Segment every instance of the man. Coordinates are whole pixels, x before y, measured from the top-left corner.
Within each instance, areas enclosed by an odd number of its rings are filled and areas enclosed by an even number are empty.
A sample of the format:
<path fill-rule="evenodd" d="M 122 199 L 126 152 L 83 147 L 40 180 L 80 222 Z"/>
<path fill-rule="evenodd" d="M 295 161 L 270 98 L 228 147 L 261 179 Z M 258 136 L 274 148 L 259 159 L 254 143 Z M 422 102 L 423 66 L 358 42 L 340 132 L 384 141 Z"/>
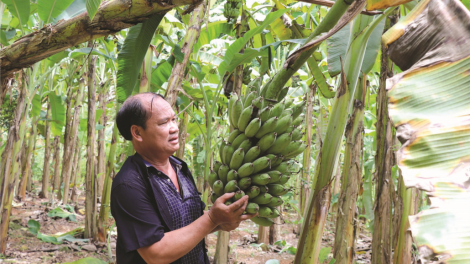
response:
<path fill-rule="evenodd" d="M 192 176 L 185 162 L 172 156 L 179 149 L 177 118 L 172 108 L 161 95 L 153 93 L 141 93 L 128 98 L 117 113 L 116 122 L 121 135 L 132 142 L 136 154 L 127 159 L 113 181 L 111 195 L 111 211 L 116 222 L 118 233 L 116 252 L 118 264 L 125 263 L 205 263 L 209 264 L 204 242 L 204 237 L 210 233 L 219 230 L 229 231 L 237 228 L 241 221 L 249 219 L 255 215 L 242 215 L 249 200 L 246 196 L 228 206 L 223 204 L 235 194 L 226 194 L 216 200 L 210 211 L 204 212 L 205 205 L 201 200 Z"/>

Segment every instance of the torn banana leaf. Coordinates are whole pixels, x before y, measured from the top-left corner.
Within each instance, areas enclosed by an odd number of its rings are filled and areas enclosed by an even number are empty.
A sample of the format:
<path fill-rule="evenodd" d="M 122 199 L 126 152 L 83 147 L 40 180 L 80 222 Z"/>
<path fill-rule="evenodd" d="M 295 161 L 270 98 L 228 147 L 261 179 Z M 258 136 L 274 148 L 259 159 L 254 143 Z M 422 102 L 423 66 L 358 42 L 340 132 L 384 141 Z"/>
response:
<path fill-rule="evenodd" d="M 399 163 L 407 187 L 415 187 L 425 191 L 431 197 L 431 208 L 409 218 L 413 235 L 417 243 L 422 263 L 468 263 L 470 259 L 470 211 L 467 207 L 470 203 L 470 30 L 470 12 L 459 0 L 423 0 L 404 18 L 383 35 L 382 41 L 389 47 L 389 56 L 401 69 L 406 71 L 387 80 L 387 85 L 389 100 L 389 114 L 397 129 L 397 135 L 403 145 L 398 153 Z"/>

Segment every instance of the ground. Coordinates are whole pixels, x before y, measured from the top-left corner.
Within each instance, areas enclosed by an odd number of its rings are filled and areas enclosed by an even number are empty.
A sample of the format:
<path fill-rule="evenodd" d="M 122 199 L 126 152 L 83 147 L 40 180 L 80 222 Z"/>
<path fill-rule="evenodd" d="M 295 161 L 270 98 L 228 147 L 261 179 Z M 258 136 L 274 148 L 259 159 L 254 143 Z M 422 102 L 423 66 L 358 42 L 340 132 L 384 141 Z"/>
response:
<path fill-rule="evenodd" d="M 51 205 L 49 199 L 42 199 L 37 196 L 37 193 L 28 193 L 26 201 L 14 200 L 10 225 L 6 255 L 0 255 L 0 263 L 59 263 L 70 262 L 87 257 L 97 258 L 107 262 L 110 261 L 108 254 L 108 247 L 112 249 L 112 255 L 115 256 L 115 249 L 116 233 L 112 231 L 109 243 L 91 243 L 80 241 L 72 243 L 67 241 L 63 244 L 55 245 L 51 243 L 44 242 L 31 233 L 28 228 L 28 220 L 33 219 L 40 223 L 40 233 L 48 235 L 61 234 L 84 226 L 84 196 L 79 197 L 79 204 L 75 206 L 76 222 L 57 217 L 53 218 L 48 216 L 49 211 L 61 205 L 56 202 Z M 288 211 L 283 213 L 284 224 L 280 226 L 282 247 L 278 246 L 268 246 L 256 244 L 258 226 L 250 221 L 242 222 L 239 228 L 230 233 L 230 258 L 229 263 L 263 264 L 270 259 L 276 259 L 281 264 L 293 263 L 294 255 L 290 254 L 288 248 L 297 246 L 298 238 L 294 231 L 295 226 L 292 222 L 297 218 L 296 211 Z M 357 263 L 370 263 L 370 236 L 361 231 L 358 238 L 356 256 Z M 334 238 L 334 222 L 328 221 L 321 246 L 327 248 L 333 246 Z M 212 261 L 215 251 L 217 236 L 215 232 L 207 236 L 206 241 L 208 245 L 209 256 Z M 84 232 L 76 234 L 77 239 Z"/>

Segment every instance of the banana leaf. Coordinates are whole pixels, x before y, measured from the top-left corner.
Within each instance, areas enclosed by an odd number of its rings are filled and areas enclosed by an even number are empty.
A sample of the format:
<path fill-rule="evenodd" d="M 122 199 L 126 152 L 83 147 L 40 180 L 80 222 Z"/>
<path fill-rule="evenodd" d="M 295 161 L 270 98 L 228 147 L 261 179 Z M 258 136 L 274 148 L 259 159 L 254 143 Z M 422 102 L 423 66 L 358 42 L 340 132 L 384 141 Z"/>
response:
<path fill-rule="evenodd" d="M 397 135 L 403 145 L 398 153 L 399 163 L 407 187 L 415 187 L 425 191 L 431 200 L 431 208 L 410 218 L 411 230 L 417 244 L 422 263 L 430 263 L 436 260 L 440 263 L 468 263 L 470 256 L 470 212 L 467 208 L 470 200 L 470 114 L 468 103 L 470 99 L 470 27 L 470 12 L 459 0 L 422 0 L 406 17 L 385 33 L 382 39 L 389 48 L 390 57 L 404 72 L 387 80 L 387 85 L 389 100 L 389 114 L 397 129 Z"/>

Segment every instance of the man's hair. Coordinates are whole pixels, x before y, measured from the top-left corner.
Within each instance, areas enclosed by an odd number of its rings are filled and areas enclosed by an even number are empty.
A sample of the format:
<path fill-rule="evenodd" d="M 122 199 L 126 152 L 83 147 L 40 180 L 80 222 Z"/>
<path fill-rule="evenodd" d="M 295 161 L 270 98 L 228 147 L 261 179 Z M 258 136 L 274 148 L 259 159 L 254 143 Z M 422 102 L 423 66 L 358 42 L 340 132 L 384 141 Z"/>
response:
<path fill-rule="evenodd" d="M 119 131 L 122 136 L 127 140 L 132 140 L 131 127 L 132 125 L 136 125 L 141 127 L 145 130 L 147 121 L 151 116 L 152 110 L 148 111 L 142 102 L 142 95 L 148 94 L 153 96 L 151 103 L 151 107 L 152 107 L 154 99 L 158 96 L 165 100 L 163 95 L 157 93 L 149 92 L 145 92 L 129 97 L 123 104 L 120 108 L 116 116 L 116 123 Z"/>

